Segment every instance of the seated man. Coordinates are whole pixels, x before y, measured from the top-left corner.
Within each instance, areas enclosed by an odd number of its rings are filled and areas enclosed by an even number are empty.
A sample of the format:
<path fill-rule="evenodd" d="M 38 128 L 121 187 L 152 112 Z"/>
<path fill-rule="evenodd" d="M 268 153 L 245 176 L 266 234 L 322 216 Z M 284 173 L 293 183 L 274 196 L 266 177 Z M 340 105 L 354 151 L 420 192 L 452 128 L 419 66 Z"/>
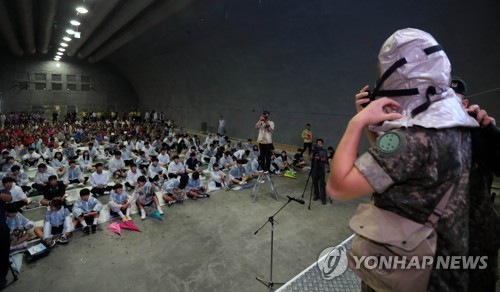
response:
<path fill-rule="evenodd" d="M 225 173 L 220 170 L 219 167 L 218 163 L 214 163 L 210 172 L 211 178 L 215 183 L 215 187 L 221 188 L 225 190 L 229 190 L 229 185 L 231 181 L 226 177 Z"/>
<path fill-rule="evenodd" d="M 217 150 L 215 148 L 214 144 L 209 144 L 209 148 L 208 146 L 203 153 L 203 160 L 208 163 L 212 157 L 213 157 L 217 154 Z"/>
<path fill-rule="evenodd" d="M 12 177 L 15 181 L 16 185 L 20 187 L 23 191 L 24 192 L 30 192 L 32 188 L 28 185 L 29 179 L 27 175 L 23 171 L 22 173 L 21 168 L 19 165 L 15 165 L 11 167 L 11 175 L 8 176 Z"/>
<path fill-rule="evenodd" d="M 127 174 L 125 186 L 130 189 L 134 189 L 137 183 L 137 179 L 142 175 L 141 171 L 138 169 L 136 164 L 133 164 L 130 166 L 130 170 L 127 171 Z"/>
<path fill-rule="evenodd" d="M 43 239 L 44 243 L 49 247 L 53 247 L 56 243 L 65 244 L 69 243 L 68 239 L 71 234 L 73 230 L 73 225 L 71 220 L 70 213 L 68 209 L 64 207 L 64 202 L 61 200 L 56 198 L 51 202 L 49 207 L 45 215 L 43 227 L 36 227 L 34 231 L 38 237 Z M 53 236 L 60 234 L 64 234 L 56 241 L 52 240 Z"/>
<path fill-rule="evenodd" d="M 77 228 L 80 224 L 83 228 L 83 232 L 86 234 L 95 233 L 97 229 L 98 220 L 100 212 L 103 206 L 96 198 L 90 197 L 90 191 L 87 189 L 80 189 L 80 197 L 78 201 L 74 205 L 72 212 L 75 219 L 74 220 L 74 224 Z M 90 227 L 86 224 L 91 224 L 91 229 Z"/>
<path fill-rule="evenodd" d="M 195 199 L 202 198 L 206 198 L 210 197 L 210 195 L 206 193 L 206 189 L 202 184 L 200 177 L 200 173 L 198 172 L 194 172 L 189 179 L 188 183 L 186 187 L 186 195 L 192 199 L 197 200 Z"/>
<path fill-rule="evenodd" d="M 182 202 L 186 194 L 186 188 L 189 181 L 189 176 L 185 173 L 176 178 L 172 178 L 164 183 L 162 188 L 164 192 L 162 198 L 166 203 L 168 207 L 178 202 Z"/>
<path fill-rule="evenodd" d="M 123 159 L 125 166 L 129 166 L 134 163 L 134 156 L 130 150 L 124 145 L 120 145 L 121 158 Z"/>
<path fill-rule="evenodd" d="M 160 183 L 168 177 L 164 174 L 164 170 L 161 166 L 160 168 L 158 157 L 157 159 L 156 157 L 152 159 L 152 163 L 149 165 L 148 170 L 149 181 L 151 182 Z"/>
<path fill-rule="evenodd" d="M 11 251 L 19 249 L 27 248 L 27 242 L 31 239 L 35 237 L 34 231 L 33 230 L 34 222 L 27 219 L 20 213 L 20 209 L 14 204 L 10 203 L 6 205 L 6 217 L 7 215 L 6 223 L 9 228 L 10 232 L 11 248 L 10 246 Z"/>
<path fill-rule="evenodd" d="M 119 183 L 113 186 L 113 190 L 110 194 L 108 205 L 110 209 L 110 213 L 111 217 L 116 216 L 115 214 L 119 215 L 123 222 L 127 221 L 132 220 L 130 215 L 132 202 L 131 203 L 131 198 L 123 189 L 123 185 Z"/>
<path fill-rule="evenodd" d="M 295 153 L 293 160 L 293 166 L 299 169 L 300 169 L 304 168 L 306 164 L 304 159 L 303 156 L 303 152 L 301 148 L 297 149 L 297 153 Z"/>
<path fill-rule="evenodd" d="M 35 152 L 35 150 L 33 147 L 29 147 L 28 149 L 28 153 L 23 156 L 22 158 L 23 164 L 27 167 L 35 167 L 38 163 L 41 157 L 41 155 Z"/>
<path fill-rule="evenodd" d="M 220 159 L 219 164 L 219 168 L 222 169 L 229 169 L 235 164 L 231 155 L 230 151 L 225 151 Z"/>
<path fill-rule="evenodd" d="M 254 158 L 247 162 L 247 163 L 245 166 L 246 173 L 252 178 L 258 178 L 259 174 L 259 165 L 258 158 Z"/>
<path fill-rule="evenodd" d="M 136 164 L 142 172 L 147 173 L 147 169 L 151 163 L 151 159 L 145 152 L 141 150 L 139 153 L 139 156 L 136 161 Z"/>
<path fill-rule="evenodd" d="M 64 183 L 60 181 L 57 180 L 57 176 L 55 175 L 51 175 L 48 182 L 45 186 L 42 191 L 43 195 L 43 199 L 39 203 L 44 206 L 48 206 L 55 198 L 64 202 L 67 196 L 66 191 L 66 187 Z"/>
<path fill-rule="evenodd" d="M 49 144 L 47 149 L 45 151 L 42 156 L 46 163 L 50 164 L 51 161 L 54 157 L 57 151 L 54 146 L 54 144 Z"/>
<path fill-rule="evenodd" d="M 157 158 L 158 158 L 159 162 L 159 165 L 163 168 L 167 169 L 170 162 L 170 157 L 168 153 L 167 154 L 167 149 L 168 148 L 164 147 L 162 149 L 161 147 L 160 153 Z"/>
<path fill-rule="evenodd" d="M 72 185 L 76 184 L 80 186 L 82 186 L 87 182 L 88 178 L 89 177 L 84 177 L 83 174 L 82 170 L 77 166 L 75 161 L 71 160 L 70 162 L 69 160 L 69 167 L 67 172 L 67 176 L 68 184 L 72 184 Z"/>
<path fill-rule="evenodd" d="M 143 221 L 146 217 L 146 213 L 144 207 L 154 204 L 160 214 L 164 214 L 162 210 L 157 197 L 155 193 L 155 187 L 153 183 L 147 182 L 145 176 L 140 176 L 137 180 L 137 186 L 132 197 L 136 197 L 136 205 L 140 210 L 141 214 L 141 218 Z"/>
<path fill-rule="evenodd" d="M 11 194 L 12 198 L 9 204 L 15 204 L 17 207 L 19 209 L 24 206 L 28 205 L 28 199 L 26 195 L 23 191 L 21 187 L 17 186 L 15 183 L 15 179 L 11 177 L 4 177 L 2 180 L 3 188 L 6 192 L 7 191 Z"/>
<path fill-rule="evenodd" d="M 51 176 L 56 176 L 57 179 L 57 174 L 55 170 L 51 167 L 46 165 L 42 163 L 38 165 L 38 170 L 35 174 L 34 180 L 34 184 L 31 186 L 35 189 L 39 191 L 42 191 L 48 183 L 50 175 Z"/>
<path fill-rule="evenodd" d="M 184 173 L 185 173 L 185 168 L 183 164 L 179 161 L 179 156 L 177 155 L 175 155 L 172 157 L 173 161 L 171 161 L 168 167 L 168 177 L 171 178 L 175 178 L 180 175 Z"/>
<path fill-rule="evenodd" d="M 108 168 L 111 174 L 112 175 L 117 179 L 126 177 L 125 163 L 121 156 L 122 153 L 119 151 L 115 151 L 114 153 L 114 157 L 108 161 Z"/>
<path fill-rule="evenodd" d="M 186 161 L 185 166 L 186 164 L 187 170 L 186 168 L 187 173 L 200 172 L 202 171 L 201 164 L 196 157 L 196 153 L 192 152 L 190 152 L 189 156 L 190 156 Z"/>
<path fill-rule="evenodd" d="M 68 142 L 64 142 L 62 145 L 62 153 L 64 157 L 68 160 L 74 160 L 78 159 L 78 156 L 76 152 L 76 148 L 73 148 Z"/>
<path fill-rule="evenodd" d="M 245 168 L 242 166 L 242 162 L 241 160 L 237 160 L 237 164 L 231 167 L 229 174 L 229 177 L 232 183 L 239 184 L 241 185 L 246 184 L 249 177 L 246 172 Z"/>
<path fill-rule="evenodd" d="M 88 149 L 90 158 L 94 161 L 99 159 L 101 158 L 100 153 L 100 152 L 96 147 L 95 148 L 93 143 L 88 143 Z"/>
<path fill-rule="evenodd" d="M 96 167 L 96 171 L 91 175 L 90 181 L 92 186 L 91 192 L 95 198 L 109 193 L 112 187 L 108 186 L 109 180 L 109 174 L 108 172 L 103 170 L 103 165 L 102 163 L 98 163 L 94 166 Z"/>
<path fill-rule="evenodd" d="M 144 146 L 141 150 L 145 152 L 149 157 L 154 158 L 158 156 L 158 153 L 156 152 L 154 146 L 153 148 L 147 140 L 144 144 Z"/>

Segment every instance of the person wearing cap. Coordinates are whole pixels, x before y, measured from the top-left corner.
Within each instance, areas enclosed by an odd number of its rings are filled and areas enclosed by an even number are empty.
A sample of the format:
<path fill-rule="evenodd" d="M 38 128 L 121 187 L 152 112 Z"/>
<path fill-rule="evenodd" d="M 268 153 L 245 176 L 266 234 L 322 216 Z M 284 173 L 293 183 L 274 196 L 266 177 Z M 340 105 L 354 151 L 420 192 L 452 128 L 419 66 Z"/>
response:
<path fill-rule="evenodd" d="M 434 228 L 438 238 L 435 256 L 468 256 L 468 191 L 472 149 L 470 130 L 479 124 L 463 110 L 461 103 L 450 86 L 451 64 L 441 47 L 431 35 L 418 29 L 407 28 L 397 31 L 385 41 L 378 55 L 379 80 L 370 97 L 366 85 L 356 97 L 356 106 L 358 113 L 350 120 L 334 156 L 326 191 L 332 199 L 349 200 L 373 194 L 373 208 L 379 208 L 416 222 L 425 223 L 438 204 L 446 203 Z M 464 269 L 432 269 L 428 282 L 410 283 L 421 286 L 418 290 L 437 291 L 467 291 L 468 270 Z M 358 157 L 357 151 L 364 128 L 381 136 L 374 134 L 373 147 Z M 378 286 L 382 281 L 372 281 L 365 277 L 362 284 L 375 290 L 384 288 Z M 352 246 L 363 239 L 356 235 Z"/>
<path fill-rule="evenodd" d="M 48 179 L 48 184 L 44 186 L 43 190 L 42 191 L 43 195 L 43 199 L 41 199 L 40 204 L 44 206 L 48 206 L 52 200 L 57 199 L 63 200 L 67 197 L 66 192 L 66 188 L 65 184 L 61 181 L 57 181 L 57 175 L 51 175 Z"/>
<path fill-rule="evenodd" d="M 453 76 L 450 86 L 461 99 L 463 107 L 470 114 L 474 114 L 482 129 L 472 129 L 473 151 L 471 173 L 469 203 L 470 201 L 469 218 L 469 256 L 487 256 L 486 262 L 487 264 L 484 269 L 471 269 L 469 273 L 469 280 L 468 285 L 469 291 L 495 291 L 496 287 L 498 266 L 498 253 L 500 238 L 500 218 L 498 214 L 495 210 L 494 197 L 491 197 L 491 187 L 493 180 L 493 176 L 492 171 L 477 152 L 488 152 L 488 149 L 480 149 L 481 145 L 496 143 L 491 138 L 491 134 L 496 134 L 496 141 L 500 141 L 500 131 L 488 131 L 489 139 L 485 139 L 481 134 L 484 133 L 486 127 L 490 127 L 496 124 L 495 119 L 491 117 L 477 105 L 473 105 L 467 109 L 469 104 L 468 95 L 468 87 L 464 80 L 457 76 Z M 488 153 L 488 160 L 493 160 L 495 164 L 499 164 L 500 161 L 494 161 L 498 155 Z M 491 148 L 500 149 L 498 143 Z M 473 143 L 478 140 L 481 143 Z"/>
<path fill-rule="evenodd" d="M 260 155 L 260 159 L 259 157 L 261 167 L 264 172 L 268 172 L 270 170 L 271 160 L 271 155 L 274 148 L 272 139 L 272 135 L 275 129 L 274 122 L 270 120 L 270 114 L 268 111 L 264 111 L 255 125 L 255 128 L 258 129 L 258 136 L 257 141 L 259 145 Z"/>

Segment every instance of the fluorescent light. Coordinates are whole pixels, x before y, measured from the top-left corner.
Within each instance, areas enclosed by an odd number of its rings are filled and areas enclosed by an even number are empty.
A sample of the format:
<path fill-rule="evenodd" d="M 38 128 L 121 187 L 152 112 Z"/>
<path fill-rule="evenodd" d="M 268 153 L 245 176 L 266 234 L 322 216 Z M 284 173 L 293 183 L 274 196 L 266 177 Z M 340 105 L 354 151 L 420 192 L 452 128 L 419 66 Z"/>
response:
<path fill-rule="evenodd" d="M 65 41 L 69 41 L 67 42 L 71 41 L 71 38 L 67 37 L 63 37 L 64 42 Z"/>
<path fill-rule="evenodd" d="M 62 56 L 54 56 L 56 57 L 54 58 L 59 60 L 61 57 Z"/>
<path fill-rule="evenodd" d="M 66 33 L 70 34 L 74 34 L 75 32 L 75 31 L 71 29 L 67 29 L 66 32 Z"/>
<path fill-rule="evenodd" d="M 68 45 L 69 44 L 62 42 L 64 43 L 60 43 L 61 46 L 63 47 L 67 47 Z"/>
<path fill-rule="evenodd" d="M 75 20 L 71 20 L 70 23 L 75 26 L 79 26 L 81 23 Z"/>
<path fill-rule="evenodd" d="M 58 60 L 57 61 L 56 67 L 60 67 L 60 64 Z"/>
<path fill-rule="evenodd" d="M 77 40 L 78 39 L 81 37 L 81 32 L 76 31 L 75 33 L 74 31 L 74 36 Z"/>
<path fill-rule="evenodd" d="M 80 6 L 76 8 L 76 11 L 79 13 L 84 14 L 88 12 L 88 11 L 85 7 L 81 6 Z"/>
<path fill-rule="evenodd" d="M 61 52 L 64 52 L 66 50 L 63 48 L 59 48 L 57 49 Z"/>
<path fill-rule="evenodd" d="M 57 52 L 57 55 L 62 56 L 64 54 L 61 52 Z"/>

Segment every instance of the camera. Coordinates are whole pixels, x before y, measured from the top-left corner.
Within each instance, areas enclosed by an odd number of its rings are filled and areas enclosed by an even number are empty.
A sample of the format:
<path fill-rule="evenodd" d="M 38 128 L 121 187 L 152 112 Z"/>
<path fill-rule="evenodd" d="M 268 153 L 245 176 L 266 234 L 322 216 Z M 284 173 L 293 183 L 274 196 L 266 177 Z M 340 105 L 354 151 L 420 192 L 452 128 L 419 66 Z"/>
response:
<path fill-rule="evenodd" d="M 369 101 L 363 104 L 360 105 L 364 108 L 365 107 L 371 102 L 375 100 L 375 95 L 372 91 L 368 90 L 364 92 L 366 92 L 369 94 L 364 98 L 369 98 Z"/>

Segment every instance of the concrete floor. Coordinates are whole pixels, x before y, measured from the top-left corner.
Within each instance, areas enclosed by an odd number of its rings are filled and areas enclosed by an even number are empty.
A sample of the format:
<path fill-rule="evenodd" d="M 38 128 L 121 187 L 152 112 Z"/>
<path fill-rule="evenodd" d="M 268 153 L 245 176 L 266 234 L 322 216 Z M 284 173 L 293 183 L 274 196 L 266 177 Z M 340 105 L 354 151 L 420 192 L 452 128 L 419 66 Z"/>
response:
<path fill-rule="evenodd" d="M 250 196 L 252 189 L 211 192 L 211 198 L 185 202 L 169 208 L 162 206 L 165 212 L 164 221 L 153 219 L 140 220 L 137 214 L 132 217 L 142 233 L 123 231 L 121 237 L 106 230 L 109 223 L 102 223 L 97 234 L 85 236 L 77 230 L 67 246 L 56 246 L 49 256 L 31 264 L 24 264 L 19 280 L 5 291 L 49 290 L 54 291 L 81 291 L 89 289 L 99 291 L 266 291 L 266 287 L 254 279 L 258 276 L 269 280 L 270 236 L 270 224 L 263 228 L 256 236 L 252 234 L 286 202 L 285 195 L 300 197 L 304 188 L 308 171 L 298 172 L 298 179 L 272 176 L 281 201 L 275 201 L 268 183 L 261 186 L 257 202 L 253 204 Z M 315 261 L 323 249 L 339 244 L 352 233 L 348 227 L 348 221 L 359 201 L 334 203 L 325 205 L 312 201 L 311 211 L 304 205 L 292 202 L 276 216 L 274 268 L 273 281 L 286 282 Z M 306 192 L 306 199 L 309 198 L 310 183 Z"/>

